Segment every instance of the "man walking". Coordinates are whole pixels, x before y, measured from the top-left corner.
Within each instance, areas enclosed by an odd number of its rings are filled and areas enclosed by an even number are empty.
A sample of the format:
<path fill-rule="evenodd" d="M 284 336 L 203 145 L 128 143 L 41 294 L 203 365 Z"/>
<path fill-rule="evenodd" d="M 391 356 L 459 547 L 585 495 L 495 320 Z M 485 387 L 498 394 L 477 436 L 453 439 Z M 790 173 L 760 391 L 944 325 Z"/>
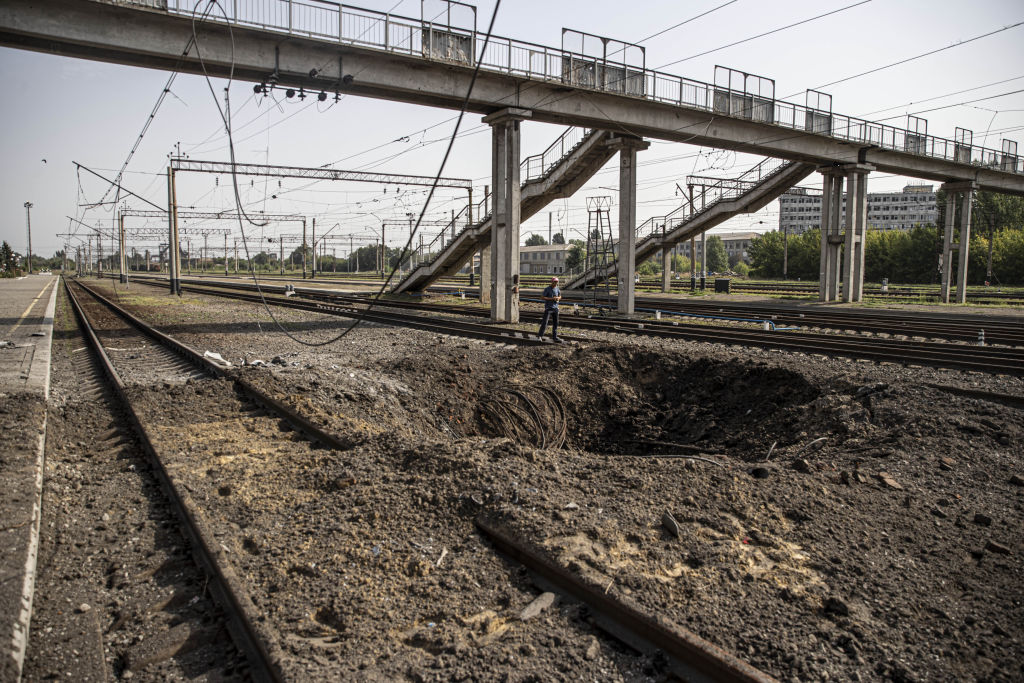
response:
<path fill-rule="evenodd" d="M 540 326 L 538 337 L 543 338 L 549 319 L 552 324 L 552 341 L 556 343 L 562 343 L 562 341 L 558 336 L 559 302 L 561 298 L 560 290 L 558 286 L 559 280 L 557 277 L 552 277 L 550 285 L 544 289 L 541 297 L 545 303 L 545 307 Z"/>

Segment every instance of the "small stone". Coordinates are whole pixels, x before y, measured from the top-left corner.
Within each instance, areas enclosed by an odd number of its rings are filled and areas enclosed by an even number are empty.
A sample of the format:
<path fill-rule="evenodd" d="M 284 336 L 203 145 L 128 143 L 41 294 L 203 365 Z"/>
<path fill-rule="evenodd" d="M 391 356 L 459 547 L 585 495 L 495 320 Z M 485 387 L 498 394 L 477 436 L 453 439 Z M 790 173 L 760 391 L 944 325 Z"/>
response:
<path fill-rule="evenodd" d="M 527 621 L 538 616 L 553 605 L 556 599 L 556 594 L 549 592 L 545 592 L 536 598 L 520 612 L 519 619 L 522 621 Z"/>
<path fill-rule="evenodd" d="M 935 516 L 944 519 L 948 517 L 939 507 L 934 507 L 929 510 Z"/>
<path fill-rule="evenodd" d="M 990 526 L 992 523 L 992 518 L 982 513 L 976 513 L 973 519 L 974 523 L 983 526 Z"/>
<path fill-rule="evenodd" d="M 124 680 L 132 679 L 134 676 L 133 672 L 130 670 L 124 670 L 121 675 L 121 679 Z"/>
<path fill-rule="evenodd" d="M 91 611 L 91 606 L 86 603 L 81 603 L 77 608 L 77 613 L 85 613 Z"/>
<path fill-rule="evenodd" d="M 886 472 L 880 472 L 877 476 L 880 482 L 886 486 L 893 489 L 897 490 L 901 490 L 904 488 L 896 481 Z"/>
<path fill-rule="evenodd" d="M 997 438 L 998 443 L 1002 445 L 1010 445 L 1010 437 L 1006 434 L 1000 434 Z"/>
<path fill-rule="evenodd" d="M 823 608 L 826 613 L 833 614 L 840 616 L 848 616 L 850 612 L 848 605 L 844 602 L 834 597 L 828 597 L 823 604 Z"/>
<path fill-rule="evenodd" d="M 571 503 L 566 504 L 563 509 L 568 510 L 577 510 L 579 509 L 579 505 L 574 502 L 569 502 Z"/>
<path fill-rule="evenodd" d="M 591 636 L 590 643 L 585 653 L 585 657 L 588 661 L 592 661 L 596 659 L 600 653 L 600 643 L 595 637 Z"/>
<path fill-rule="evenodd" d="M 1024 486 L 1024 478 L 1018 475 L 1014 475 L 1010 478 L 1009 482 L 1014 485 L 1019 486 Z"/>
<path fill-rule="evenodd" d="M 952 471 L 955 463 L 953 459 L 946 457 L 940 458 L 939 469 L 943 471 Z"/>
<path fill-rule="evenodd" d="M 803 459 L 797 459 L 792 462 L 791 466 L 794 470 L 805 473 L 811 473 L 811 465 L 807 460 Z"/>
<path fill-rule="evenodd" d="M 770 474 L 770 469 L 763 467 L 754 467 L 750 472 L 751 476 L 758 479 L 763 479 L 767 478 Z"/>
<path fill-rule="evenodd" d="M 111 518 L 109 514 L 109 513 L 104 512 L 101 517 L 102 522 L 109 522 Z"/>
<path fill-rule="evenodd" d="M 852 477 L 848 471 L 840 471 L 840 483 L 847 485 L 851 485 Z"/>
<path fill-rule="evenodd" d="M 859 471 L 854 473 L 853 477 L 855 482 L 861 484 L 865 484 L 868 482 L 868 478 Z"/>
<path fill-rule="evenodd" d="M 680 529 L 678 523 L 669 511 L 664 512 L 661 520 L 662 524 L 671 535 L 677 538 L 680 538 Z"/>
<path fill-rule="evenodd" d="M 1007 555 L 1011 554 L 1010 548 L 1006 546 L 996 542 L 989 540 L 985 546 L 985 550 L 994 553 Z"/>

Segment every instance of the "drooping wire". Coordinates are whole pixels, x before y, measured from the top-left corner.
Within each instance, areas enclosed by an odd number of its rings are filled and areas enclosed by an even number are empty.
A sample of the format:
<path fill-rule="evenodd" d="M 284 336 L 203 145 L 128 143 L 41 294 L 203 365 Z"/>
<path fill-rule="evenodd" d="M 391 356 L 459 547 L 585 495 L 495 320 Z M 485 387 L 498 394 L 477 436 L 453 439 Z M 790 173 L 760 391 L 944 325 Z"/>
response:
<path fill-rule="evenodd" d="M 238 185 L 234 144 L 231 126 L 230 95 L 230 85 L 234 76 L 235 61 L 234 54 L 234 36 L 229 21 L 228 25 L 231 47 L 230 69 L 225 90 L 225 108 L 221 107 L 201 53 L 196 32 L 195 13 L 202 0 L 198 0 L 193 10 L 193 39 L 196 49 L 196 54 L 202 68 L 205 79 L 226 130 L 230 156 L 232 182 L 241 235 L 250 271 L 265 310 L 277 327 L 292 340 L 304 346 L 319 347 L 334 343 L 343 338 L 361 323 L 389 286 L 400 265 L 412 247 L 414 237 L 420 226 L 443 174 L 468 106 L 481 66 L 480 59 L 476 64 L 452 134 L 446 151 L 408 241 L 385 282 L 352 324 L 333 338 L 319 342 L 309 342 L 296 337 L 280 323 L 268 304 L 257 276 L 245 233 L 243 219 L 252 225 L 259 227 L 267 225 L 252 220 L 245 211 L 241 201 Z M 490 41 L 501 0 L 497 0 L 482 47 L 485 53 Z M 209 0 L 211 6 L 216 4 L 215 0 Z M 385 256 L 387 247 L 382 245 Z"/>

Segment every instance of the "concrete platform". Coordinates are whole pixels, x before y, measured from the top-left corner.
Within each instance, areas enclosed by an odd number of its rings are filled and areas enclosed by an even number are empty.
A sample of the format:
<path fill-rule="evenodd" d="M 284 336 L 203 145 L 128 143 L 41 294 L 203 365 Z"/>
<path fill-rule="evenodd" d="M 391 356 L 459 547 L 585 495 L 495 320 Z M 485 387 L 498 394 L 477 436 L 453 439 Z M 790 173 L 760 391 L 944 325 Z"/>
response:
<path fill-rule="evenodd" d="M 3 494 L 0 498 L 0 681 L 16 681 L 20 678 L 30 626 L 39 534 L 51 344 L 58 277 L 34 275 L 19 279 L 0 279 L 0 490 Z"/>

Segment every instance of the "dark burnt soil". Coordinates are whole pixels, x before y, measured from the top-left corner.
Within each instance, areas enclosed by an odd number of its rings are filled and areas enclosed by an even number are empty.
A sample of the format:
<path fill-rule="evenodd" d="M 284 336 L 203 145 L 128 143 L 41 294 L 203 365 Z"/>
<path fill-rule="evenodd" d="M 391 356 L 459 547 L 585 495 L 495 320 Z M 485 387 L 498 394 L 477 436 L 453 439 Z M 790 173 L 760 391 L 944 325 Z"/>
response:
<path fill-rule="evenodd" d="M 206 577 L 195 565 L 174 513 L 112 392 L 105 385 L 79 331 L 62 289 L 59 294 L 54 330 L 50 416 L 48 420 L 42 527 L 34 609 L 24 676 L 27 681 L 59 679 L 91 681 L 116 679 L 222 681 L 245 680 L 247 665 L 231 644 L 215 602 L 205 593 Z"/>
<path fill-rule="evenodd" d="M 497 516 L 570 569 L 716 643 L 783 680 L 1019 680 L 1024 677 L 1024 462 L 1024 411 L 927 387 L 930 382 L 1024 394 L 1018 379 L 610 335 L 563 348 L 513 350 L 405 330 L 365 327 L 326 349 L 301 348 L 274 331 L 239 328 L 265 316 L 253 307 L 205 299 L 203 308 L 134 302 L 138 314 L 157 320 L 186 342 L 232 359 L 279 361 L 267 367 L 242 368 L 244 375 L 350 439 L 347 452 L 320 451 L 304 462 L 266 460 L 258 469 L 240 464 L 215 472 L 218 486 L 270 489 L 252 500 L 237 494 L 210 496 L 212 506 L 249 519 L 236 532 L 236 561 L 280 587 L 262 602 L 268 611 L 291 611 L 293 622 L 336 649 L 318 651 L 302 640 L 292 651 L 298 658 L 352 656 L 365 678 L 564 677 L 552 661 L 606 662 L 605 678 L 657 675 L 649 664 L 629 668 L 603 638 L 601 653 L 591 652 L 582 614 L 563 606 L 549 613 L 550 631 L 514 622 L 530 595 L 518 572 L 494 558 L 471 525 L 477 514 Z M 481 408 L 510 386 L 554 389 L 565 411 L 565 447 L 533 448 L 529 426 L 504 439 Z M 305 339 L 326 338 L 340 323 L 288 312 Z M 293 536 L 294 553 L 267 556 L 263 536 Z M 172 393 L 184 415 L 214 409 L 193 397 Z M 649 456 L 682 454 L 709 456 L 719 464 Z M 668 511 L 681 531 L 675 538 L 662 521 Z M 483 629 L 494 638 L 479 640 L 479 623 L 513 624 Z"/>

